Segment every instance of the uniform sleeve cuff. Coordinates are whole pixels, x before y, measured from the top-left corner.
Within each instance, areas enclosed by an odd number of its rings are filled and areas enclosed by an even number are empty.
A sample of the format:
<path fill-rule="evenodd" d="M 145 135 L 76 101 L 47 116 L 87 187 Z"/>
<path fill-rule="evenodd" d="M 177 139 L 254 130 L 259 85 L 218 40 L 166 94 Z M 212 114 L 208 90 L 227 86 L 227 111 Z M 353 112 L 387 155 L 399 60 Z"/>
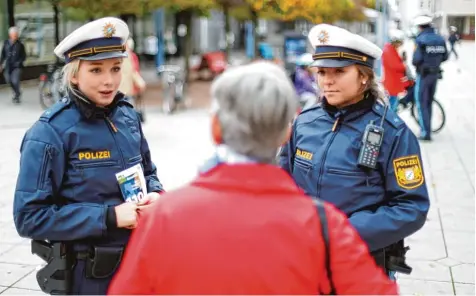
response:
<path fill-rule="evenodd" d="M 108 229 L 115 228 L 117 228 L 117 219 L 114 206 L 108 206 L 106 216 L 106 225 Z"/>

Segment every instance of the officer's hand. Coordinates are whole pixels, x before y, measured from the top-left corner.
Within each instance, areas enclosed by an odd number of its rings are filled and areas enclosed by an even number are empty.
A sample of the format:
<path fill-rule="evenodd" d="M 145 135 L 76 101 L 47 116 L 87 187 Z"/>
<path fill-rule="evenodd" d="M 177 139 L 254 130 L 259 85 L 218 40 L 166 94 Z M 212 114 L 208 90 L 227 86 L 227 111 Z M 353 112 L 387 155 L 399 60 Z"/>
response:
<path fill-rule="evenodd" d="M 155 192 L 150 192 L 152 193 L 148 193 L 144 198 L 140 200 L 137 204 L 139 207 L 140 210 L 141 206 L 145 206 L 149 205 L 159 199 L 160 195 L 159 193 Z"/>
<path fill-rule="evenodd" d="M 127 202 L 115 207 L 116 219 L 118 228 L 125 228 L 132 229 L 136 227 L 137 225 L 137 219 L 138 217 L 137 212 L 138 206 L 136 203 L 132 202 Z"/>

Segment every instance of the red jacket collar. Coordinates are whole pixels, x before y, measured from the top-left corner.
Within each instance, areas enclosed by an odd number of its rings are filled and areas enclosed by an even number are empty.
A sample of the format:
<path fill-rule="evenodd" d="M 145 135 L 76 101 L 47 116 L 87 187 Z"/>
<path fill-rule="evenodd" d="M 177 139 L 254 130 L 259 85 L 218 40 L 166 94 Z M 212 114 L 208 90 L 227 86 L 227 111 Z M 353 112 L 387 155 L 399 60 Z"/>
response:
<path fill-rule="evenodd" d="M 236 189 L 259 193 L 260 192 L 284 194 L 304 193 L 295 183 L 291 177 L 283 170 L 276 166 L 265 164 L 252 163 L 230 164 L 223 163 L 218 165 L 214 168 L 200 175 L 192 184 L 202 187 L 219 188 L 223 190 L 232 190 Z"/>

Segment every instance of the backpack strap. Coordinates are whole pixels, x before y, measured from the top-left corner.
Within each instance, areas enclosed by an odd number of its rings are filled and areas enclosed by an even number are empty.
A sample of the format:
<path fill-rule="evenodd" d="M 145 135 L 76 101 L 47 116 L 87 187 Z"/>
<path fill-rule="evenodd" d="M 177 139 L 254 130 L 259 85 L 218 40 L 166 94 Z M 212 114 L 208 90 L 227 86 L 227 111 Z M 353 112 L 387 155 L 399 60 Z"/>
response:
<path fill-rule="evenodd" d="M 319 218 L 321 227 L 321 232 L 323 237 L 324 243 L 324 247 L 325 265 L 328 278 L 330 287 L 330 293 L 322 295 L 336 295 L 336 290 L 332 278 L 332 273 L 330 263 L 330 240 L 328 223 L 324 205 L 324 202 L 316 198 L 312 198 L 317 210 L 317 214 Z"/>

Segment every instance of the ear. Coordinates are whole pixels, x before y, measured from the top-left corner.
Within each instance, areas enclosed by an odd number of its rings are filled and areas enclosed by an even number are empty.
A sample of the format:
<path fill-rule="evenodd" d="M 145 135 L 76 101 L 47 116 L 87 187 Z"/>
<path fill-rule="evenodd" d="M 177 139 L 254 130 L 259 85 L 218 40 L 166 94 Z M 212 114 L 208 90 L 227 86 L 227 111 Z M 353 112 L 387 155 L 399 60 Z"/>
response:
<path fill-rule="evenodd" d="M 72 84 L 77 85 L 78 85 L 78 82 L 77 73 L 73 75 L 72 76 L 70 80 Z"/>
<path fill-rule="evenodd" d="M 211 128 L 212 138 L 215 144 L 218 145 L 223 143 L 222 134 L 222 128 L 218 118 L 218 116 L 215 112 L 212 116 L 211 121 Z"/>

